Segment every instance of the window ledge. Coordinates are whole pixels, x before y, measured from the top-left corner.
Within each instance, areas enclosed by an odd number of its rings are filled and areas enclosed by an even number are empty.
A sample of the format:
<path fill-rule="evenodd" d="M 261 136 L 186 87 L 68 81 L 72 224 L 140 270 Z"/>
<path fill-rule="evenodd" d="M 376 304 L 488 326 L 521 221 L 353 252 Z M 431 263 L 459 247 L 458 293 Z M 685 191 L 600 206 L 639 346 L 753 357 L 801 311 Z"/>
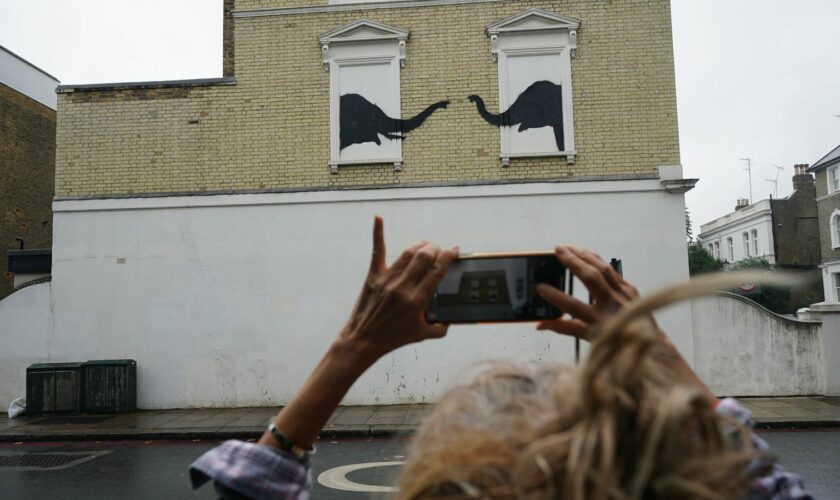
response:
<path fill-rule="evenodd" d="M 563 152 L 553 151 L 554 152 L 520 153 L 512 153 L 505 155 L 500 155 L 501 163 L 503 167 L 509 167 L 511 158 L 540 158 L 561 157 L 565 157 L 567 160 L 567 164 L 571 165 L 575 163 L 576 151 L 561 151 Z"/>
<path fill-rule="evenodd" d="M 338 166 L 350 166 L 373 165 L 393 165 L 394 171 L 398 172 L 402 170 L 402 166 L 403 160 L 399 158 L 393 158 L 389 159 L 363 160 L 348 160 L 333 162 L 330 163 L 330 170 L 331 174 L 338 174 Z"/>

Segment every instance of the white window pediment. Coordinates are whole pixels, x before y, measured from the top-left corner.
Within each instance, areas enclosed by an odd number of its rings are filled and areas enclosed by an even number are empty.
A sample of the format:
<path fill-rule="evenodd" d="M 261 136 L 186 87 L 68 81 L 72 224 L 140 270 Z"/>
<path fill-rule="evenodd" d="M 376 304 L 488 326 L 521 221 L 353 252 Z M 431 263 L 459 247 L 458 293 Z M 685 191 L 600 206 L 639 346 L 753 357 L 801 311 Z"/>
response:
<path fill-rule="evenodd" d="M 375 40 L 398 40 L 405 41 L 409 35 L 409 31 L 367 19 L 362 19 L 344 25 L 324 34 L 319 37 L 319 42 L 323 44 L 346 41 L 353 42 Z"/>
<path fill-rule="evenodd" d="M 409 36 L 409 31 L 367 19 L 361 19 L 342 26 L 320 36 L 319 41 L 322 51 L 324 67 L 326 71 L 330 70 L 331 46 L 335 44 L 359 44 L 367 42 L 396 42 L 398 51 L 400 67 L 405 67 L 405 43 Z"/>
<path fill-rule="evenodd" d="M 498 53 L 498 35 L 503 34 L 526 34 L 530 32 L 548 32 L 555 31 L 565 35 L 566 41 L 565 45 L 569 48 L 571 57 L 575 58 L 577 47 L 577 30 L 580 25 L 580 20 L 535 8 L 532 8 L 487 26 L 486 30 L 491 39 L 491 51 L 495 59 Z"/>
<path fill-rule="evenodd" d="M 515 15 L 496 22 L 487 26 L 487 30 L 490 35 L 506 31 L 525 31 L 555 29 L 577 29 L 580 25 L 580 21 L 576 19 L 535 8 L 531 8 Z"/>

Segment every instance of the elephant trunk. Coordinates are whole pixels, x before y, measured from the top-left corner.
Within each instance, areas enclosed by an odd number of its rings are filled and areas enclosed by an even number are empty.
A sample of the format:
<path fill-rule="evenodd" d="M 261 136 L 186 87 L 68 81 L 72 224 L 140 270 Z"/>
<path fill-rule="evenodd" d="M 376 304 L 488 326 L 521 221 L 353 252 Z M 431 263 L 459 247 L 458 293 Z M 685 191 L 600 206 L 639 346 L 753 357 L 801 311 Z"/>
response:
<path fill-rule="evenodd" d="M 501 123 L 501 115 L 494 114 L 489 112 L 486 108 L 485 104 L 483 100 L 480 96 L 476 95 L 472 95 L 468 98 L 476 103 L 477 109 L 479 113 L 484 120 L 490 124 L 498 127 Z"/>
<path fill-rule="evenodd" d="M 412 118 L 404 120 L 399 120 L 399 126 L 397 130 L 404 134 L 409 132 L 417 128 L 433 113 L 438 109 L 447 107 L 450 101 L 441 101 L 431 105 L 417 115 Z"/>

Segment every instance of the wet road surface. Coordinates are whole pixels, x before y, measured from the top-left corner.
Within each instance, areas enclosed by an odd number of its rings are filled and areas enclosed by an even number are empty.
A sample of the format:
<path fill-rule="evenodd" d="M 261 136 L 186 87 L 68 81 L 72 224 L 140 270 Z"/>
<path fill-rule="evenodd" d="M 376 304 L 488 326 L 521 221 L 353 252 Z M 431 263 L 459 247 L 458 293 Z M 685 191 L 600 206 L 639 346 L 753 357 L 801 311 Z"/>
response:
<path fill-rule="evenodd" d="M 186 468 L 200 454 L 216 445 L 216 442 L 169 441 L 119 441 L 115 442 L 84 442 L 0 444 L 0 466 L 0 486 L 0 498 L 55 499 L 84 499 L 214 498 L 212 486 L 208 485 L 197 491 L 191 491 Z M 388 493 L 372 493 L 376 486 L 387 487 L 392 484 L 404 455 L 407 439 L 342 439 L 319 442 L 319 453 L 313 457 L 313 476 L 316 480 L 314 499 L 337 499 L 384 498 Z M 761 433 L 786 468 L 802 474 L 810 491 L 818 498 L 838 498 L 840 489 L 840 430 L 821 431 L 782 431 Z M 44 465 L 52 467 L 48 469 L 37 468 Z"/>

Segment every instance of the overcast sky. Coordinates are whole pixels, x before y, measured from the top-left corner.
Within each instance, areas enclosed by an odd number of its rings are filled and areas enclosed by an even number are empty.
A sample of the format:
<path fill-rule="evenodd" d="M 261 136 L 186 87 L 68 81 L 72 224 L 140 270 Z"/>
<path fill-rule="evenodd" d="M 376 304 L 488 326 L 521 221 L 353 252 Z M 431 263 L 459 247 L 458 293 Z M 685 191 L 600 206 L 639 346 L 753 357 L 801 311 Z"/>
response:
<path fill-rule="evenodd" d="M 686 196 L 697 234 L 699 225 L 731 211 L 738 196 L 749 197 L 749 184 L 742 157 L 752 159 L 753 202 L 772 194 L 778 165 L 785 168 L 779 175 L 778 197 L 790 195 L 794 163 L 813 163 L 840 142 L 840 100 L 840 0 L 672 0 L 672 8 L 681 152 L 686 177 L 701 178 L 697 187 Z M 0 0 L 0 44 L 57 77 L 63 84 L 160 80 L 216 77 L 221 75 L 221 0 Z"/>

